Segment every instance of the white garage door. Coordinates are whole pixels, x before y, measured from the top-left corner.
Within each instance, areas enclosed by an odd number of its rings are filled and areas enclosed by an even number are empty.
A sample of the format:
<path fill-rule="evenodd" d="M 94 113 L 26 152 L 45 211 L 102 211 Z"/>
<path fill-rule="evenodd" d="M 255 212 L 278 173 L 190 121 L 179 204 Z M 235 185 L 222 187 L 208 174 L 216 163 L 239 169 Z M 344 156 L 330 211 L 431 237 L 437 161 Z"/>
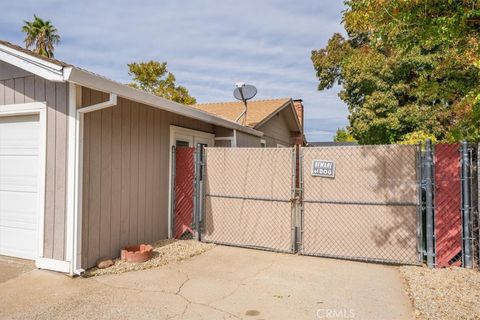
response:
<path fill-rule="evenodd" d="M 38 177 L 39 145 L 39 117 L 35 115 L 22 116 L 0 117 L 0 254 L 30 259 L 34 259 L 37 251 Z"/>

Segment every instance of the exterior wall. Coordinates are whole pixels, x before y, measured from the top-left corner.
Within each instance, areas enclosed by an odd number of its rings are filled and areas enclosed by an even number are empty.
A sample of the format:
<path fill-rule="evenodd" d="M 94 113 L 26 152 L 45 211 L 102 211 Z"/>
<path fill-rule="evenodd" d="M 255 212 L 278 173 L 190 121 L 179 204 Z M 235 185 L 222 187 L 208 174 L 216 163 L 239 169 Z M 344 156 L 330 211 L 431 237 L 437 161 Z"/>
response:
<path fill-rule="evenodd" d="M 277 147 L 277 144 L 281 144 L 285 146 L 291 146 L 295 144 L 291 136 L 290 129 L 286 120 L 285 109 L 283 111 L 273 117 L 268 121 L 264 124 L 256 129 L 264 133 L 263 139 L 265 139 L 267 147 Z"/>
<path fill-rule="evenodd" d="M 46 102 L 47 106 L 46 176 L 45 185 L 44 257 L 52 259 L 65 260 L 66 210 L 66 178 L 67 156 L 67 133 L 68 110 L 67 106 L 68 96 L 68 88 L 66 83 L 59 83 L 51 82 L 8 64 L 0 61 L 0 105 L 13 104 L 20 104 L 34 102 Z"/>
<path fill-rule="evenodd" d="M 231 147 L 231 141 L 229 140 L 215 140 L 215 147 Z"/>
<path fill-rule="evenodd" d="M 215 129 L 212 125 L 157 109 L 119 97 L 117 106 L 85 114 L 84 128 L 83 187 L 82 268 L 93 267 L 99 258 L 118 256 L 121 248 L 127 245 L 142 243 L 151 243 L 157 240 L 167 238 L 168 234 L 169 159 L 170 143 L 170 124 L 196 130 L 213 133 Z M 106 99 L 105 94 L 82 87 L 82 105 L 86 106 Z"/>
<path fill-rule="evenodd" d="M 251 135 L 241 132 L 237 131 L 236 133 L 237 143 L 237 147 L 261 147 L 260 142 L 260 137 L 255 136 Z"/>
<path fill-rule="evenodd" d="M 215 133 L 216 137 L 232 137 L 234 136 L 233 129 L 232 129 L 221 127 L 216 126 L 215 129 Z"/>

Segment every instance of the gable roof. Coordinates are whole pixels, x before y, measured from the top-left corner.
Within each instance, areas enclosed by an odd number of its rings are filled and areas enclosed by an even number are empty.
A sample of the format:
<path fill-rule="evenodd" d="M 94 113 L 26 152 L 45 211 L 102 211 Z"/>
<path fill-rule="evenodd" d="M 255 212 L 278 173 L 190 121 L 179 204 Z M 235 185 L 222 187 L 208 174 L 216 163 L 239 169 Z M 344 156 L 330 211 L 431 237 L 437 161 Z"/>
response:
<path fill-rule="evenodd" d="M 0 40 L 0 60 L 37 75 L 50 81 L 59 82 L 70 82 L 97 90 L 109 93 L 144 104 L 149 105 L 170 112 L 215 125 L 237 130 L 259 137 L 263 136 L 263 133 L 248 126 L 244 126 L 226 118 L 213 115 L 212 114 L 194 107 L 181 104 L 146 92 L 112 80 L 86 70 L 53 58 L 44 57 L 22 47 Z"/>
<path fill-rule="evenodd" d="M 294 108 L 293 102 L 291 98 L 281 98 L 279 99 L 257 100 L 248 101 L 248 106 L 246 124 L 248 127 L 257 128 L 263 124 L 280 111 L 289 106 Z M 223 102 L 211 103 L 197 104 L 192 107 L 194 107 L 212 114 L 223 117 L 235 122 L 244 110 L 244 104 L 240 101 L 235 101 L 233 102 Z M 299 125 L 298 118 L 294 109 L 292 110 L 297 121 L 297 125 Z"/>

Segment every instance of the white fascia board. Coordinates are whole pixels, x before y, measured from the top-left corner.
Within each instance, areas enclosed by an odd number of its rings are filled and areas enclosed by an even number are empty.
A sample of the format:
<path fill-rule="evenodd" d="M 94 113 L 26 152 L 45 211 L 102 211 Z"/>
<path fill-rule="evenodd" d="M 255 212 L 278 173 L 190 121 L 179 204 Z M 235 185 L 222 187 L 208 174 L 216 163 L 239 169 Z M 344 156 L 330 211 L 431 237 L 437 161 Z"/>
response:
<path fill-rule="evenodd" d="M 81 69 L 76 68 L 72 68 L 68 80 L 77 84 L 97 90 L 116 94 L 121 97 L 177 114 L 212 124 L 241 131 L 259 137 L 263 136 L 263 132 L 247 127 L 241 125 L 232 121 L 218 117 L 204 111 L 165 99 L 142 91 L 91 73 Z"/>
<path fill-rule="evenodd" d="M 64 67 L 56 64 L 51 63 L 42 59 L 37 58 L 33 56 L 0 44 L 0 60 L 32 73 L 37 75 L 48 80 L 58 82 L 62 82 L 65 80 L 63 71 Z"/>

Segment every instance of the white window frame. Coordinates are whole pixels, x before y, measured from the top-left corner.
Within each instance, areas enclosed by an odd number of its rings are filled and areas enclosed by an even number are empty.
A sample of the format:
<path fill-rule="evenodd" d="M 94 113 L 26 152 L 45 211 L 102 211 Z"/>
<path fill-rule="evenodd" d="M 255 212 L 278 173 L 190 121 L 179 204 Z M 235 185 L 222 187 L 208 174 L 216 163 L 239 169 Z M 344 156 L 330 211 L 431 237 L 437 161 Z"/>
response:
<path fill-rule="evenodd" d="M 36 257 L 35 261 L 37 266 L 42 263 L 44 252 L 44 239 L 45 203 L 45 187 L 46 165 L 46 104 L 43 102 L 34 102 L 30 103 L 9 105 L 4 105 L 0 106 L 0 117 L 7 117 L 31 115 L 39 115 L 39 152 L 37 190 L 38 190 L 37 211 L 37 244 Z"/>
<path fill-rule="evenodd" d="M 287 148 L 288 146 L 278 143 L 277 144 L 277 148 Z"/>
<path fill-rule="evenodd" d="M 266 148 L 267 147 L 266 140 L 264 139 L 260 139 L 260 145 L 262 148 Z"/>

